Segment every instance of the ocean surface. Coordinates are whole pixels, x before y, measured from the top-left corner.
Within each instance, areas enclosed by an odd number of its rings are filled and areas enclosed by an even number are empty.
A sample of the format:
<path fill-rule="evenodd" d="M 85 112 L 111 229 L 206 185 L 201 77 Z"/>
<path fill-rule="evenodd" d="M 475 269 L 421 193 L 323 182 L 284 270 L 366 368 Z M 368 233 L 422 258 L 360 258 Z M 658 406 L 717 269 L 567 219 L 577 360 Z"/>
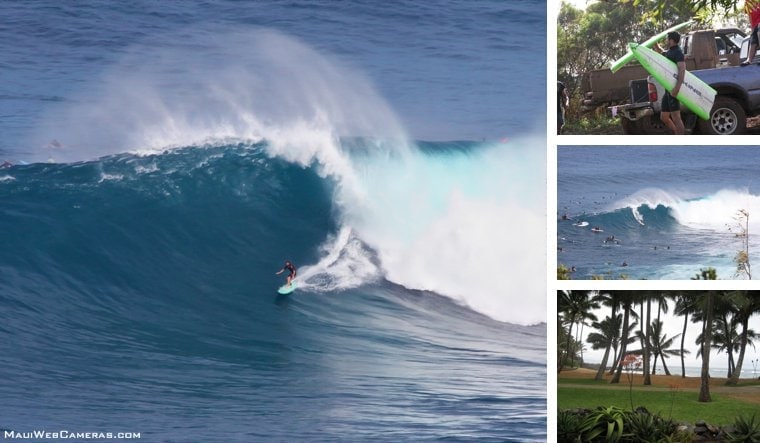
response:
<path fill-rule="evenodd" d="M 646 279 L 691 279 L 708 267 L 716 268 L 718 279 L 748 278 L 743 274 L 737 275 L 736 254 L 742 247 L 743 237 L 749 240 L 750 264 L 760 247 L 760 182 L 756 179 L 760 163 L 760 153 L 755 146 L 699 146 L 685 147 L 663 146 L 560 146 L 558 154 L 557 262 L 575 268 L 573 279 L 588 279 L 592 277 Z M 749 224 L 739 213 L 742 209 L 749 214 Z M 744 231 L 749 232 L 747 237 L 736 236 Z M 594 227 L 603 232 L 593 232 Z"/>
<path fill-rule="evenodd" d="M 93 432 L 98 442 L 104 433 L 139 433 L 142 441 L 537 441 L 546 440 L 546 282 L 545 231 L 545 2 L 452 2 L 6 2 L 0 3 L 0 160 L 13 164 L 0 169 L 0 342 L 0 427 L 5 432 Z M 297 265 L 299 288 L 289 296 L 277 295 L 284 259 Z"/>

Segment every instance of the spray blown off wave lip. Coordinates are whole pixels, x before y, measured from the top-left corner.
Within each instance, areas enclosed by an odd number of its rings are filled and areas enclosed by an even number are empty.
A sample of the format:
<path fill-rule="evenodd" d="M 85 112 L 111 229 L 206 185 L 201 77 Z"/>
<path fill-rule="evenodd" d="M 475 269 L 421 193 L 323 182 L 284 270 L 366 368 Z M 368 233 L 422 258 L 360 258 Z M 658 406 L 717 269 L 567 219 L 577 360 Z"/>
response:
<path fill-rule="evenodd" d="M 104 72 L 99 80 L 93 79 L 94 87 L 81 93 L 73 102 L 62 103 L 51 112 L 29 145 L 46 147 L 36 154 L 36 160 L 77 161 L 123 152 L 154 153 L 185 146 L 226 145 L 239 141 L 254 143 L 266 140 L 274 153 L 304 165 L 310 164 L 315 156 L 331 156 L 330 148 L 339 137 L 357 136 L 402 141 L 407 139 L 406 132 L 388 105 L 365 77 L 342 60 L 317 52 L 299 41 L 272 30 L 232 30 L 205 41 L 203 45 L 154 48 L 151 40 L 132 48 L 122 61 Z M 334 158 L 320 162 L 324 164 L 337 164 Z"/>

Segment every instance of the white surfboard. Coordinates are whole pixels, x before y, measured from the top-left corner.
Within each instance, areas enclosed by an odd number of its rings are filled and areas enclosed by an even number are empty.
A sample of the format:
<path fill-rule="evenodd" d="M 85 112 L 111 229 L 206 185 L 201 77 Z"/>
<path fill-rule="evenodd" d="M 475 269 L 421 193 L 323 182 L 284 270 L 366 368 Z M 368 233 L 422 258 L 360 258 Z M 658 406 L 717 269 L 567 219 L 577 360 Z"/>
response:
<path fill-rule="evenodd" d="M 714 89 L 691 73 L 686 70 L 683 83 L 676 98 L 698 116 L 705 120 L 709 120 L 710 113 L 717 93 Z M 641 64 L 667 91 L 671 92 L 677 81 L 678 69 L 676 63 L 648 48 L 631 42 L 629 47 L 634 55 Z"/>

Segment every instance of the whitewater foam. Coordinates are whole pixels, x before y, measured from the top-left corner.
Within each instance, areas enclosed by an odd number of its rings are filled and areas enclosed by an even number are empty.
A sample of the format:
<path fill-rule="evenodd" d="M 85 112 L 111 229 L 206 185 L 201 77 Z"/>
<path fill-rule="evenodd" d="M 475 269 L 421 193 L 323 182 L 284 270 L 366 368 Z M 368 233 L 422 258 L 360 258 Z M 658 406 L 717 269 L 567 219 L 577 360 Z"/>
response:
<path fill-rule="evenodd" d="M 737 223 L 737 217 L 740 210 L 746 210 L 750 215 L 760 213 L 760 196 L 751 194 L 747 189 L 723 189 L 708 195 L 698 196 L 675 191 L 671 191 L 655 188 L 646 188 L 615 202 L 607 207 L 606 211 L 611 212 L 621 209 L 630 209 L 636 221 L 643 225 L 645 221 L 639 210 L 644 207 L 654 210 L 659 206 L 667 208 L 676 221 L 684 226 L 696 229 L 706 229 L 725 232 Z M 760 229 L 760 221 L 750 216 L 750 232 Z"/>
<path fill-rule="evenodd" d="M 542 173 L 543 158 L 539 140 L 524 139 L 513 144 L 490 144 L 475 146 L 469 151 L 426 152 L 415 150 L 404 156 L 370 155 L 348 156 L 358 187 L 340 187 L 336 200 L 340 206 L 343 225 L 351 228 L 350 232 L 376 252 L 384 278 L 411 289 L 433 291 L 450 297 L 473 309 L 499 320 L 525 324 L 545 321 L 544 285 L 545 251 L 544 181 Z M 362 248 L 348 253 L 339 243 L 349 244 L 345 230 L 327 250 L 333 251 L 322 262 L 332 263 L 337 250 L 349 257 L 353 267 L 361 256 L 359 270 L 372 269 L 373 262 Z M 330 273 L 333 279 L 344 280 L 345 274 Z M 535 303 L 524 303 L 526 295 L 535 297 Z M 373 277 L 375 272 L 362 271 Z"/>

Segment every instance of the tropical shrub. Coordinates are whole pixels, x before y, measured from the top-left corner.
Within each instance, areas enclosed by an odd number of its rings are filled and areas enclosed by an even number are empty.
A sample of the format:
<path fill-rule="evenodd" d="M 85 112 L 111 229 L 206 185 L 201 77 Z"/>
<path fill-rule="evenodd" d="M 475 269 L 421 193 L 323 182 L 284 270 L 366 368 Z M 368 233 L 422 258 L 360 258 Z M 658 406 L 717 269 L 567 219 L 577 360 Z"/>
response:
<path fill-rule="evenodd" d="M 734 431 L 729 433 L 727 436 L 727 441 L 734 443 L 760 443 L 760 420 L 756 420 L 755 413 L 749 419 L 742 416 L 738 417 L 734 423 Z"/>
<path fill-rule="evenodd" d="M 648 442 L 665 440 L 675 433 L 677 427 L 675 423 L 670 420 L 666 420 L 657 414 L 653 415 L 643 408 L 639 408 L 635 411 L 625 413 L 625 424 L 626 432 L 632 442 Z"/>
<path fill-rule="evenodd" d="M 572 443 L 581 442 L 581 434 L 580 427 L 584 417 L 575 411 L 565 410 L 559 410 L 557 418 L 557 439 L 558 443 Z"/>
<path fill-rule="evenodd" d="M 580 428 L 583 441 L 601 441 L 613 443 L 618 442 L 625 436 L 624 431 L 625 411 L 620 408 L 613 406 L 608 407 L 599 407 L 591 412 L 582 423 Z"/>

